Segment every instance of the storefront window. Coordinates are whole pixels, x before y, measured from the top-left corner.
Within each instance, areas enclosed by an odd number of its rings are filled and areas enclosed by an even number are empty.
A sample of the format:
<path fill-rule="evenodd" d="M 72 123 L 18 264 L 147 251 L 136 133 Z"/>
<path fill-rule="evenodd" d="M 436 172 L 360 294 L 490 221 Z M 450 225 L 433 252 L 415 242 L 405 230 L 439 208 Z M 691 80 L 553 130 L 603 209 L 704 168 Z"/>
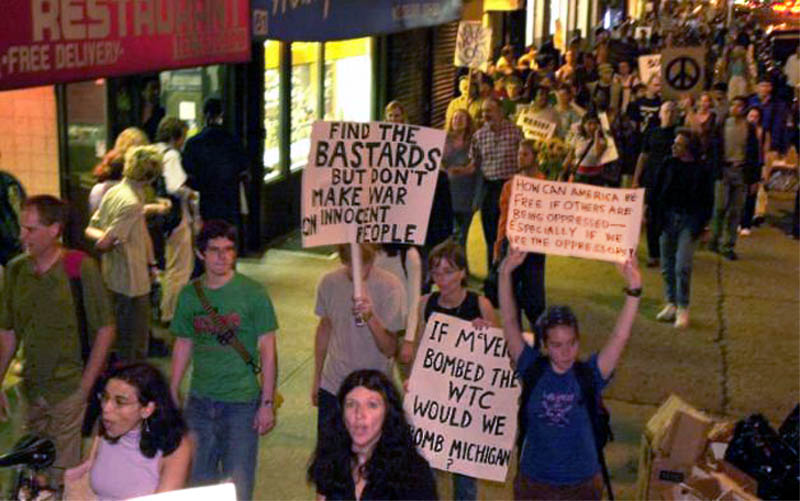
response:
<path fill-rule="evenodd" d="M 160 72 L 159 76 L 161 84 L 161 102 L 166 111 L 166 116 L 178 117 L 186 122 L 189 127 L 189 138 L 203 128 L 203 119 L 202 112 L 204 100 L 211 95 L 222 96 L 221 84 L 223 67 L 219 65 Z"/>
<path fill-rule="evenodd" d="M 291 44 L 292 63 L 291 86 L 291 131 L 290 142 L 291 169 L 296 170 L 306 166 L 310 144 L 311 126 L 318 117 L 319 75 L 319 43 L 296 42 Z"/>
<path fill-rule="evenodd" d="M 66 108 L 68 165 L 67 170 L 72 187 L 89 190 L 94 183 L 92 171 L 106 152 L 106 79 L 95 80 L 66 84 Z"/>
<path fill-rule="evenodd" d="M 357 39 L 325 43 L 325 105 L 324 120 L 370 121 L 371 96 L 371 79 L 372 74 L 370 50 L 370 37 Z"/>
<path fill-rule="evenodd" d="M 282 75 L 280 64 L 280 44 L 276 41 L 265 41 L 265 111 L 264 115 L 266 135 L 264 156 L 265 174 L 264 181 L 269 182 L 281 176 L 281 165 L 288 164 L 290 171 L 300 170 L 307 164 L 310 145 L 312 124 L 318 119 L 335 120 L 369 121 L 371 108 L 372 74 L 369 38 L 325 43 L 324 61 L 320 59 L 321 50 L 320 43 L 296 42 L 291 44 L 291 75 Z M 289 157 L 288 162 L 281 158 L 281 107 L 288 104 L 281 102 L 280 86 L 281 78 L 290 78 L 290 91 L 289 114 L 291 121 L 289 128 Z M 324 103 L 321 111 L 319 103 Z"/>
<path fill-rule="evenodd" d="M 280 68 L 279 64 L 280 44 L 276 41 L 266 41 L 265 45 L 265 68 L 264 101 L 265 105 L 264 124 L 266 134 L 264 154 L 265 182 L 278 178 L 280 174 L 280 145 L 279 128 L 280 106 Z"/>

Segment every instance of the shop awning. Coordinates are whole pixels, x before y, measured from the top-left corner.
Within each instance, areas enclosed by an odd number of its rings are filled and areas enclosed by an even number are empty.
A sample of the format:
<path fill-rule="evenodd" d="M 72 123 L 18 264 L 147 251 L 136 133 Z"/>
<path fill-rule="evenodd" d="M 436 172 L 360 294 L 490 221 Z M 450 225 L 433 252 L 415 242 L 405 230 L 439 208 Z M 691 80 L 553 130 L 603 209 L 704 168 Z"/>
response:
<path fill-rule="evenodd" d="M 249 30 L 250 2 L 245 0 L 118 0 L 114 3 L 89 0 L 25 0 L 4 2 L 0 25 L 0 90 L 170 69 L 249 60 L 251 43 Z"/>
<path fill-rule="evenodd" d="M 254 38 L 290 41 L 321 41 L 345 39 L 396 32 L 414 28 L 432 26 L 460 19 L 462 0 L 252 0 Z"/>

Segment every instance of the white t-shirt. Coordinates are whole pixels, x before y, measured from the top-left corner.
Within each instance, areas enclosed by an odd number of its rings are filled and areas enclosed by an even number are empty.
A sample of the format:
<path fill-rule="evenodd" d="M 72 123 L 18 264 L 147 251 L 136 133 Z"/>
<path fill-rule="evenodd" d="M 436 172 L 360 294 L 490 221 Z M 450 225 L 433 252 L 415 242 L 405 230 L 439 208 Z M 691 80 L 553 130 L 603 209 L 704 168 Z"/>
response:
<path fill-rule="evenodd" d="M 379 370 L 391 377 L 391 360 L 380 351 L 368 326 L 356 326 L 353 314 L 353 283 L 347 275 L 345 266 L 324 275 L 318 286 L 315 313 L 320 317 L 327 317 L 331 322 L 332 328 L 321 375 L 320 388 L 335 395 L 344 379 L 353 371 L 363 369 L 372 369 Z M 364 286 L 373 303 L 373 313 L 388 331 L 396 332 L 404 328 L 407 309 L 404 284 L 391 273 L 373 265 Z"/>

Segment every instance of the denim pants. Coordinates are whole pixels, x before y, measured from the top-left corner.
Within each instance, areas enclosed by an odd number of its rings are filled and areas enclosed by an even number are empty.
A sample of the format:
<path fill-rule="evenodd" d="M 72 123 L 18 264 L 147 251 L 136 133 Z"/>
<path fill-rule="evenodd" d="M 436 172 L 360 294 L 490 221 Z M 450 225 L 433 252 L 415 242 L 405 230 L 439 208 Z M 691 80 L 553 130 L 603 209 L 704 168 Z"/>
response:
<path fill-rule="evenodd" d="M 741 216 L 745 203 L 747 186 L 742 183 L 718 180 L 715 186 L 715 200 L 714 213 L 712 221 L 712 244 L 719 245 L 721 251 L 726 252 L 734 249 L 738 235 L 737 228 L 741 220 Z"/>
<path fill-rule="evenodd" d="M 473 477 L 454 473 L 452 476 L 453 478 L 453 499 L 456 501 L 475 501 L 477 498 L 477 479 Z"/>
<path fill-rule="evenodd" d="M 673 212 L 667 212 L 664 218 L 660 241 L 661 269 L 664 285 L 666 301 L 683 308 L 689 307 L 690 289 L 693 255 L 696 245 L 696 239 L 692 237 L 692 222 L 690 216 Z"/>
<path fill-rule="evenodd" d="M 193 486 L 217 483 L 225 479 L 231 479 L 235 485 L 238 500 L 248 500 L 253 498 L 254 479 L 258 450 L 258 432 L 252 427 L 259 404 L 258 399 L 248 402 L 225 402 L 192 395 L 189 399 L 185 410 L 185 414 L 190 430 L 194 436 L 196 449 L 193 461 L 190 481 Z"/>

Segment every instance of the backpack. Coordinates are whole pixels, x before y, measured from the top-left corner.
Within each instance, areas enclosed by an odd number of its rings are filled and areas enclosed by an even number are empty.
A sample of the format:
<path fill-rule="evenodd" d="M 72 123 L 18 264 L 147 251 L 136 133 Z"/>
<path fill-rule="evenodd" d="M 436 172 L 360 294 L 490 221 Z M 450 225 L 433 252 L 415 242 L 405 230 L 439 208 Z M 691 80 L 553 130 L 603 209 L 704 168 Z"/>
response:
<path fill-rule="evenodd" d="M 579 384 L 583 404 L 587 406 L 587 410 L 593 430 L 593 434 L 604 483 L 605 483 L 610 501 L 614 500 L 613 492 L 603 450 L 607 442 L 615 440 L 610 425 L 610 415 L 604 404 L 600 394 L 594 392 L 592 367 L 585 361 L 575 361 L 574 366 L 576 378 Z M 520 459 L 522 454 L 522 448 L 527 430 L 527 404 L 536 385 L 549 366 L 550 362 L 549 357 L 541 356 L 521 375 L 522 389 L 518 414 L 518 429 L 517 444 Z"/>

